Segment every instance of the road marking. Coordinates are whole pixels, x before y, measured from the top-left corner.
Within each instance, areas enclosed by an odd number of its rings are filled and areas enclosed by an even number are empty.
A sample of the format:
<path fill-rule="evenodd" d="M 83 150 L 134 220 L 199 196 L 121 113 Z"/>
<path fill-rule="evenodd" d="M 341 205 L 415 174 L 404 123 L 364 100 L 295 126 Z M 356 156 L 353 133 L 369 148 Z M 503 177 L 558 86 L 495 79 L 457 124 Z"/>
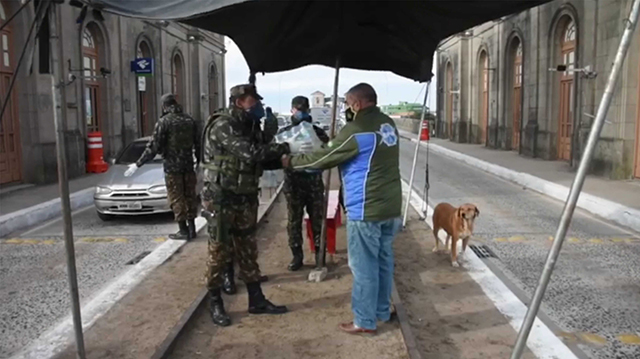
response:
<path fill-rule="evenodd" d="M 487 265 L 471 251 L 465 257 L 463 265 L 467 272 L 480 286 L 488 298 L 493 302 L 495 306 L 508 320 L 514 330 L 519 331 L 528 308 L 518 298 L 487 266 Z M 536 318 L 528 339 L 527 345 L 537 358 L 544 359 L 577 359 L 576 355 L 538 318 Z M 403 199 L 407 192 L 411 191 L 410 203 L 416 212 L 421 213 L 421 208 L 425 208 L 425 204 L 421 197 L 402 180 Z M 424 222 L 432 229 L 432 219 L 433 209 L 427 205 L 427 217 Z M 443 238 L 438 238 L 443 242 Z"/>
<path fill-rule="evenodd" d="M 63 221 L 61 216 L 60 218 L 56 218 L 48 221 L 42 224 L 27 231 L 20 233 L 21 236 L 27 236 L 42 229 L 55 223 Z M 87 211 L 93 208 L 95 208 L 94 205 L 89 205 L 89 206 L 82 208 L 72 212 L 71 215 L 72 217 Z"/>
<path fill-rule="evenodd" d="M 582 242 L 581 239 L 575 237 L 571 237 L 567 239 L 567 242 L 572 243 L 580 243 Z"/>
<path fill-rule="evenodd" d="M 635 334 L 622 334 L 617 337 L 619 341 L 623 343 L 623 344 L 632 345 L 640 345 L 640 336 L 639 336 Z"/>
<path fill-rule="evenodd" d="M 605 242 L 601 239 L 597 238 L 591 238 L 593 239 L 589 239 L 589 242 L 593 244 L 602 244 Z"/>
<path fill-rule="evenodd" d="M 150 254 L 122 275 L 116 278 L 86 303 L 82 307 L 83 330 L 87 330 L 114 305 L 157 267 L 164 262 L 187 242 L 182 240 L 169 240 L 159 246 Z M 67 316 L 18 353 L 11 359 L 35 359 L 50 358 L 66 347 L 73 336 L 73 325 L 71 316 Z M 196 223 L 196 229 L 200 230 L 207 222 L 202 218 L 197 218 Z"/>
<path fill-rule="evenodd" d="M 495 241 L 498 242 L 506 242 L 509 240 L 506 238 L 502 238 L 503 237 L 499 238 L 495 238 Z"/>
<path fill-rule="evenodd" d="M 524 236 L 513 236 L 508 239 L 509 242 L 522 242 L 526 240 Z"/>
<path fill-rule="evenodd" d="M 34 239 L 16 238 L 13 238 L 2 241 L 2 243 L 7 244 L 16 244 L 20 245 L 27 244 L 31 245 L 44 244 L 54 244 L 57 242 L 54 240 L 50 240 L 52 239 L 46 240 Z"/>
<path fill-rule="evenodd" d="M 584 333 L 579 333 L 578 336 L 579 337 L 586 342 L 592 344 L 600 346 L 603 346 L 607 344 L 607 339 L 597 334 L 591 333 L 586 333 L 582 332 Z"/>
<path fill-rule="evenodd" d="M 187 242 L 183 240 L 167 240 L 147 256 L 122 275 L 115 279 L 85 304 L 81 307 L 83 324 L 83 331 L 87 330 L 122 298 L 128 293 L 152 271 L 170 257 Z M 57 354 L 71 344 L 74 332 L 72 320 L 70 314 L 11 358 L 12 359 L 39 359 L 50 358 Z M 265 215 L 283 188 L 284 182 L 281 183 L 266 206 L 258 209 L 258 222 Z M 200 216 L 196 221 L 196 231 L 200 231 L 206 224 L 206 220 Z"/>
<path fill-rule="evenodd" d="M 158 237 L 153 240 L 155 242 L 162 243 L 160 242 L 164 242 L 168 239 L 164 237 Z"/>

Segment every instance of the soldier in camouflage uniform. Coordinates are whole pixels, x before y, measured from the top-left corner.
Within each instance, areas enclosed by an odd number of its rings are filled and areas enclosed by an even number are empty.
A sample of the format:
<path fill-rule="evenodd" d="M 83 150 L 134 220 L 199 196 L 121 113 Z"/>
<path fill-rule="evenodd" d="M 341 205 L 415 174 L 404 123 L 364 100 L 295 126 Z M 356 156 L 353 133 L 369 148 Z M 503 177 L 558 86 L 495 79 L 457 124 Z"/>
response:
<path fill-rule="evenodd" d="M 253 85 L 237 85 L 230 90 L 230 107 L 228 111 L 213 114 L 209 119 L 203 134 L 203 154 L 202 165 L 204 169 L 205 185 L 202 192 L 203 210 L 216 215 L 209 222 L 209 235 L 206 277 L 209 293 L 211 317 L 215 324 L 221 326 L 230 326 L 230 319 L 225 311 L 220 291 L 224 280 L 224 273 L 229 263 L 229 258 L 233 258 L 239 265 L 241 279 L 246 283 L 249 299 L 249 313 L 258 314 L 281 314 L 287 311 L 287 307 L 274 305 L 263 296 L 260 283 L 260 271 L 257 261 L 257 244 L 254 236 L 256 227 L 258 204 L 258 188 L 263 169 L 272 169 L 281 168 L 280 159 L 283 155 L 289 153 L 289 145 L 272 143 L 270 136 L 265 136 L 260 126 L 260 120 L 265 114 L 260 102 L 261 98 Z"/>
<path fill-rule="evenodd" d="M 311 222 L 316 256 L 316 267 L 322 267 L 324 261 L 320 259 L 320 241 L 322 221 L 325 217 L 323 213 L 324 197 L 324 186 L 321 171 L 308 172 L 286 169 L 283 189 L 288 205 L 288 225 L 289 245 L 294 256 L 288 267 L 289 271 L 296 271 L 303 267 L 303 247 L 302 228 L 303 212 L 305 208 Z M 303 96 L 295 96 L 292 101 L 292 110 L 291 125 L 283 128 L 280 132 L 288 130 L 304 121 L 312 123 L 312 119 L 309 113 L 309 99 Z M 324 130 L 314 125 L 314 129 L 319 139 L 325 143 L 330 140 Z"/>
<path fill-rule="evenodd" d="M 163 115 L 155 125 L 154 133 L 145 150 L 137 162 L 130 165 L 129 169 L 125 172 L 125 176 L 130 176 L 140 167 L 155 157 L 159 152 L 162 156 L 168 199 L 176 220 L 179 226 L 179 231 L 168 236 L 173 239 L 187 239 L 196 237 L 195 218 L 197 214 L 197 205 L 196 188 L 197 178 L 194 163 L 194 158 L 200 158 L 200 137 L 196 121 L 183 112 L 182 108 L 177 102 L 174 95 L 169 94 L 162 95 Z"/>

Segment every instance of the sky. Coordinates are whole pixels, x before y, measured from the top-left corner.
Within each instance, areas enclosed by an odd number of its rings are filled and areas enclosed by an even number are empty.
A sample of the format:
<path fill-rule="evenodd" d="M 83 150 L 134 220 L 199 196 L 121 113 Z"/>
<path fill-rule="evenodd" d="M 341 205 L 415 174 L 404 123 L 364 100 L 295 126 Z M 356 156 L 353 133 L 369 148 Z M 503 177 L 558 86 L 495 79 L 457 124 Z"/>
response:
<path fill-rule="evenodd" d="M 309 97 L 311 93 L 318 90 L 324 93 L 329 98 L 332 94 L 335 69 L 323 66 L 307 66 L 290 71 L 256 75 L 256 85 L 265 105 L 273 108 L 274 112 L 290 114 L 290 102 L 293 97 L 300 95 Z M 347 69 L 341 69 L 339 83 L 339 96 L 343 96 L 349 88 L 360 82 L 366 82 L 373 86 L 377 93 L 379 105 L 396 104 L 401 101 L 422 103 L 424 99 L 424 85 L 409 79 L 401 77 L 390 72 L 376 71 L 366 71 Z M 249 70 L 242 54 L 236 44 L 230 38 L 225 38 L 225 42 L 227 51 L 225 61 L 227 94 L 229 93 L 229 89 L 235 85 L 248 82 Z M 436 101 L 435 90 L 437 86 L 433 80 L 429 93 L 428 106 L 434 111 Z M 432 73 L 436 73 L 434 68 Z"/>

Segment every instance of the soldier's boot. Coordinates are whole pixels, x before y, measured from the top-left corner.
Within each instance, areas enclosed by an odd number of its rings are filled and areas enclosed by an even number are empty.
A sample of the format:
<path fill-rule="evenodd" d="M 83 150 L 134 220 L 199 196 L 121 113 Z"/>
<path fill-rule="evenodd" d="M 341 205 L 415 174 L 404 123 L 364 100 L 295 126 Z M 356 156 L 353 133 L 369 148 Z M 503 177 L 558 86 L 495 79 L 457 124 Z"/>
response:
<path fill-rule="evenodd" d="M 303 267 L 303 258 L 304 260 L 303 250 L 301 246 L 297 246 L 295 247 L 291 247 L 292 255 L 293 253 L 293 258 L 289 265 L 288 266 L 288 270 L 291 271 L 297 271 Z"/>
<path fill-rule="evenodd" d="M 171 239 L 175 239 L 184 240 L 188 239 L 189 235 L 189 230 L 187 225 L 187 221 L 182 221 L 178 222 L 179 227 L 179 231 L 175 233 L 168 236 Z"/>
<path fill-rule="evenodd" d="M 259 281 L 262 283 L 267 282 L 269 280 L 268 276 L 264 275 L 261 275 Z"/>
<path fill-rule="evenodd" d="M 315 246 L 315 258 L 316 268 L 321 268 L 325 266 L 326 262 L 325 263 L 326 257 L 326 249 L 324 255 L 322 254 L 319 246 Z"/>
<path fill-rule="evenodd" d="M 288 311 L 286 306 L 278 306 L 272 303 L 265 298 L 262 292 L 260 282 L 255 282 L 246 284 L 249 298 L 249 305 L 248 312 L 252 314 L 283 314 Z"/>
<path fill-rule="evenodd" d="M 223 300 L 221 294 L 220 287 L 215 289 L 210 289 L 208 293 L 209 295 L 209 305 L 210 313 L 213 323 L 219 326 L 224 327 L 229 326 L 231 323 L 230 317 L 229 317 L 224 308 Z"/>
<path fill-rule="evenodd" d="M 229 262 L 223 273 L 223 285 L 222 289 L 226 294 L 231 295 L 236 294 L 237 288 L 235 283 L 234 270 L 234 262 Z"/>
<path fill-rule="evenodd" d="M 189 232 L 189 239 L 194 239 L 197 237 L 197 233 L 196 228 L 195 221 L 194 219 L 190 219 L 188 222 Z"/>

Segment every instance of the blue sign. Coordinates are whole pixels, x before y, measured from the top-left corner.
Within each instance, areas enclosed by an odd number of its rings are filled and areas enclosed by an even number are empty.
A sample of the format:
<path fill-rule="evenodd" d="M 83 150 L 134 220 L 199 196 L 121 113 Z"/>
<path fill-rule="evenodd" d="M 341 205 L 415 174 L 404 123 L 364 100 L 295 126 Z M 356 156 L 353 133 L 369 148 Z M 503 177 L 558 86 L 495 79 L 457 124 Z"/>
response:
<path fill-rule="evenodd" d="M 131 71 L 140 76 L 149 75 L 153 74 L 154 70 L 154 58 L 137 58 L 131 62 Z"/>

